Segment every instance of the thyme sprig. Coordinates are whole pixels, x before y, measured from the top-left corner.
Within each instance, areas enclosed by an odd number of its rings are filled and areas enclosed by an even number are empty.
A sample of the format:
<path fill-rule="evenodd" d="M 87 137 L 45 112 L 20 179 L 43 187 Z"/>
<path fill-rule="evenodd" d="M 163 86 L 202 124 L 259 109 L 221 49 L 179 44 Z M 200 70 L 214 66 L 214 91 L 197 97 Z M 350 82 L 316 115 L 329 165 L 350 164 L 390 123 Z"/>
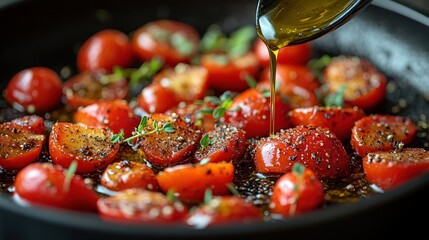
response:
<path fill-rule="evenodd" d="M 201 139 L 200 142 L 201 149 L 204 149 L 210 145 L 214 144 L 216 142 L 216 138 L 215 137 L 211 138 L 210 138 L 209 134 L 204 134 Z"/>
<path fill-rule="evenodd" d="M 203 100 L 199 100 L 195 102 L 195 104 L 203 106 L 197 114 L 197 125 L 200 124 L 198 121 L 202 120 L 203 115 L 206 114 L 210 115 L 211 113 L 215 119 L 219 119 L 223 117 L 224 116 L 226 112 L 231 112 L 238 111 L 241 109 L 240 107 L 232 108 L 231 109 L 233 97 L 232 92 L 228 91 L 225 91 L 220 97 L 212 96 L 206 96 Z"/>
<path fill-rule="evenodd" d="M 131 140 L 141 137 L 156 133 L 158 134 L 162 131 L 166 133 L 174 133 L 176 129 L 172 123 L 168 122 L 164 124 L 160 127 L 158 121 L 154 120 L 152 124 L 152 130 L 150 130 L 148 122 L 148 118 L 147 116 L 143 116 L 138 126 L 134 131 L 132 136 L 125 139 L 123 130 L 122 129 L 119 133 L 112 136 L 111 141 L 113 143 L 121 143 L 126 142 L 132 145 Z"/>

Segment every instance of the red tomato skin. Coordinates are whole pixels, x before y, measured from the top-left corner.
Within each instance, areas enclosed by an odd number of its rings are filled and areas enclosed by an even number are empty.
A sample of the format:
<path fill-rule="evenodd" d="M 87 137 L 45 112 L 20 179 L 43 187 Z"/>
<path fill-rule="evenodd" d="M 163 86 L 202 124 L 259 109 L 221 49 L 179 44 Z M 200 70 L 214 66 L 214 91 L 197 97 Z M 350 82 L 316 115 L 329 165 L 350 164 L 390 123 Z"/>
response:
<path fill-rule="evenodd" d="M 22 117 L 14 119 L 9 123 L 11 123 L 16 125 L 31 132 L 36 134 L 40 134 L 44 135 L 46 132 L 46 128 L 44 124 L 44 119 L 41 117 L 37 115 L 27 115 Z"/>
<path fill-rule="evenodd" d="M 53 109 L 59 105 L 61 100 L 62 82 L 59 76 L 51 69 L 44 67 L 31 67 L 23 70 L 15 74 L 9 82 L 6 88 L 4 97 L 16 109 L 23 112 L 25 111 L 30 113 L 37 112 L 45 112 Z"/>
<path fill-rule="evenodd" d="M 225 123 L 236 127 L 242 129 L 246 132 L 246 138 L 264 137 L 269 135 L 270 123 L 270 98 L 265 98 L 259 89 L 248 89 L 235 97 L 231 106 L 230 109 L 239 108 L 241 110 L 225 112 Z M 282 102 L 280 97 L 276 96 L 275 105 L 275 131 L 282 129 L 290 128 L 291 124 L 288 115 L 290 109 L 289 106 Z"/>
<path fill-rule="evenodd" d="M 29 164 L 37 160 L 43 148 L 43 144 L 45 140 L 45 135 L 39 134 L 35 134 L 30 132 L 26 129 L 20 126 L 8 122 L 6 123 L 0 124 L 0 166 L 5 169 L 12 170 L 22 169 Z"/>
<path fill-rule="evenodd" d="M 58 122 L 53 125 L 49 138 L 49 150 L 53 163 L 57 164 L 65 168 L 68 168 L 72 161 L 76 160 L 78 163 L 76 173 L 84 173 L 93 172 L 97 170 L 104 169 L 114 160 L 119 150 L 119 144 L 110 143 L 110 139 L 114 135 L 110 129 L 99 129 L 91 128 L 72 123 L 62 122 Z M 95 141 L 96 138 L 102 138 L 98 135 L 102 135 L 103 139 Z M 92 131 L 97 132 L 97 135 L 93 135 Z"/>
<path fill-rule="evenodd" d="M 84 211 L 96 211 L 98 198 L 97 194 L 85 184 L 83 179 L 79 175 L 74 175 L 71 180 L 68 192 L 64 187 L 66 175 L 65 170 L 58 166 L 47 163 L 33 163 L 18 172 L 14 185 L 15 189 L 15 194 L 20 198 L 32 204 L 50 207 L 61 208 Z"/>
<path fill-rule="evenodd" d="M 207 69 L 208 73 L 208 78 L 209 86 L 214 89 L 220 92 L 230 90 L 230 91 L 241 92 L 249 88 L 248 84 L 246 80 L 246 76 L 250 76 L 255 78 L 259 70 L 259 65 L 255 55 L 250 52 L 242 56 L 235 58 L 230 58 L 226 55 L 219 55 L 226 58 L 226 62 L 220 62 L 215 60 L 219 54 L 204 54 L 201 58 L 200 64 Z"/>
<path fill-rule="evenodd" d="M 107 128 L 111 129 L 115 133 L 119 133 L 122 129 L 124 132 L 124 137 L 127 138 L 131 136 L 134 129 L 138 126 L 140 122 L 140 118 L 134 114 L 132 109 L 125 100 L 114 100 L 116 101 L 103 102 L 95 103 L 79 109 L 75 112 L 74 117 L 74 121 L 81 123 L 89 127 L 103 128 Z"/>
<path fill-rule="evenodd" d="M 127 35 L 120 31 L 112 29 L 106 29 L 96 33 L 85 41 L 77 53 L 77 65 L 80 72 L 89 71 L 91 72 L 99 70 L 105 70 L 109 72 L 116 66 L 124 67 L 129 67 L 133 60 L 133 52 Z"/>
<path fill-rule="evenodd" d="M 429 152 L 421 148 L 405 148 L 396 152 L 395 150 L 388 152 L 378 152 L 368 153 L 366 157 L 363 158 L 363 168 L 365 176 L 369 183 L 375 184 L 375 185 L 383 190 L 391 190 L 429 171 Z"/>
<path fill-rule="evenodd" d="M 263 139 L 256 145 L 254 158 L 257 171 L 263 173 L 272 173 L 274 174 L 285 173 L 291 170 L 294 163 L 298 162 L 315 172 L 318 178 L 322 179 L 329 178 L 334 178 L 347 175 L 349 171 L 349 157 L 340 141 L 329 130 L 325 128 L 306 126 L 301 126 L 303 125 L 281 131 L 275 136 Z"/>
<path fill-rule="evenodd" d="M 324 189 L 322 184 L 313 171 L 307 168 L 303 172 L 301 183 L 298 179 L 298 177 L 295 173 L 291 172 L 286 173 L 278 179 L 273 189 L 270 207 L 271 212 L 285 216 L 292 216 L 311 211 L 321 206 L 324 201 Z M 297 186 L 298 190 L 295 189 Z"/>
<path fill-rule="evenodd" d="M 186 219 L 186 223 L 196 228 L 202 228 L 210 226 L 216 226 L 226 224 L 231 224 L 239 222 L 244 223 L 252 221 L 262 221 L 262 216 L 260 210 L 252 204 L 247 202 L 242 198 L 237 196 L 219 196 L 212 199 L 206 204 L 201 205 L 191 212 Z"/>
<path fill-rule="evenodd" d="M 304 65 L 310 60 L 312 53 L 312 46 L 308 43 L 301 44 L 293 45 L 281 48 L 278 54 L 277 64 L 281 65 L 285 64 Z M 262 40 L 259 39 L 254 42 L 254 51 L 259 61 L 262 66 L 269 66 L 269 55 L 268 50 L 265 44 Z"/>
<path fill-rule="evenodd" d="M 171 189 L 178 193 L 178 198 L 182 201 L 192 203 L 198 203 L 203 201 L 206 189 L 211 188 L 213 195 L 227 195 L 231 192 L 227 186 L 228 183 L 232 183 L 234 176 L 234 167 L 232 163 L 221 162 L 223 163 L 209 163 L 202 165 L 183 164 L 171 167 L 165 169 L 157 175 L 157 178 L 160 188 L 164 193 Z"/>
<path fill-rule="evenodd" d="M 147 113 L 164 113 L 170 109 L 178 105 L 179 101 L 178 96 L 170 89 L 164 87 L 157 83 L 152 83 L 143 89 L 137 99 L 138 105 Z"/>
<path fill-rule="evenodd" d="M 400 141 L 405 145 L 410 144 L 414 138 L 417 132 L 417 128 L 411 119 L 406 117 L 389 115 L 373 114 L 374 115 L 367 116 L 357 121 L 353 127 L 352 130 L 351 144 L 353 148 L 361 157 L 365 157 L 367 153 L 379 151 L 389 151 L 395 149 Z"/>
<path fill-rule="evenodd" d="M 337 138 L 343 142 L 350 141 L 351 134 L 351 130 L 354 125 L 356 121 L 366 116 L 365 112 L 361 109 L 357 107 L 338 108 L 318 107 L 311 107 L 307 108 L 298 108 L 291 111 L 289 115 L 292 123 L 295 126 L 301 125 L 312 126 L 324 127 L 330 129 L 337 137 Z"/>
<path fill-rule="evenodd" d="M 102 219 L 122 223 L 143 224 L 163 224 L 179 223 L 184 220 L 188 212 L 188 208 L 179 202 L 172 202 L 163 194 L 159 192 L 155 192 L 137 188 L 133 188 L 131 189 L 127 189 L 119 192 L 114 196 L 100 198 L 97 203 L 98 213 Z"/>
<path fill-rule="evenodd" d="M 72 77 L 65 82 L 62 90 L 64 97 L 64 102 L 73 110 L 80 108 L 78 107 L 87 106 L 99 102 L 106 101 L 110 101 L 120 99 L 126 99 L 128 92 L 128 84 L 126 78 L 104 85 L 100 81 L 101 76 L 106 74 L 103 72 L 82 72 Z"/>
<path fill-rule="evenodd" d="M 136 56 L 140 58 L 140 60 L 145 61 L 151 60 L 152 58 L 157 57 L 161 58 L 164 62 L 166 64 L 170 66 L 174 66 L 181 62 L 185 63 L 189 63 L 192 58 L 197 54 L 200 40 L 200 37 L 197 31 L 191 26 L 185 23 L 172 20 L 165 20 L 158 20 L 146 23 L 146 24 L 136 30 L 131 39 L 132 48 Z M 189 51 L 182 53 L 171 44 L 173 34 L 179 34 L 185 38 L 191 45 L 191 49 Z M 157 36 L 160 31 L 161 31 L 171 35 L 164 37 Z"/>

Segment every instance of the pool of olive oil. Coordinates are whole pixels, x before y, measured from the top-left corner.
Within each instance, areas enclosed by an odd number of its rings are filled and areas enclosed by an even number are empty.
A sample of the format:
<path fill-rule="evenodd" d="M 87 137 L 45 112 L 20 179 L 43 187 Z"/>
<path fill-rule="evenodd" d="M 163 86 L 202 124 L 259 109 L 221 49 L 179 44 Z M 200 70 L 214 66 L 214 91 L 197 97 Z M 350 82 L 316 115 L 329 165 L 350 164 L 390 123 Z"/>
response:
<path fill-rule="evenodd" d="M 277 57 L 280 49 L 286 46 L 310 41 L 323 35 L 334 29 L 344 23 L 360 10 L 369 4 L 372 0 L 259 0 L 256 13 L 256 29 L 259 36 L 265 43 L 269 52 L 270 58 L 270 85 L 271 89 L 270 130 L 270 135 L 274 135 L 275 105 L 275 81 Z"/>

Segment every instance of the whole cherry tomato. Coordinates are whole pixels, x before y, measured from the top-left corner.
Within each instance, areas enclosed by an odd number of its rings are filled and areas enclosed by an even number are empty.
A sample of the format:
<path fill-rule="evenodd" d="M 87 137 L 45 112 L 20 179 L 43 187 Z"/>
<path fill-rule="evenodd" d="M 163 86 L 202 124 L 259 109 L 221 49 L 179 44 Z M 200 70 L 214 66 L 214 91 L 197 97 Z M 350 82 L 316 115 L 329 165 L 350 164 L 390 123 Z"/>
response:
<path fill-rule="evenodd" d="M 91 71 L 104 70 L 111 72 L 113 67 L 117 66 L 124 67 L 128 67 L 132 63 L 133 57 L 133 52 L 127 35 L 120 31 L 112 29 L 106 29 L 96 33 L 84 42 L 80 48 L 77 55 L 77 64 L 78 68 L 81 72 L 86 71 Z"/>
<path fill-rule="evenodd" d="M 308 43 L 301 44 L 293 45 L 281 48 L 278 54 L 277 63 L 281 65 L 284 64 L 305 65 L 310 59 L 312 54 L 312 46 Z M 269 55 L 268 50 L 266 46 L 262 40 L 259 39 L 255 41 L 254 47 L 254 51 L 261 65 L 265 66 L 269 66 Z"/>
<path fill-rule="evenodd" d="M 294 163 L 300 163 L 315 172 L 318 177 L 322 179 L 329 178 L 334 178 L 346 175 L 349 171 L 350 162 L 349 157 L 340 140 L 326 128 L 307 126 L 299 126 L 283 130 L 273 136 L 262 139 L 256 144 L 254 159 L 257 171 L 263 173 L 285 173 L 291 170 Z"/>
<path fill-rule="evenodd" d="M 208 76 L 209 86 L 218 91 L 225 91 L 227 90 L 239 92 L 249 88 L 246 77 L 250 76 L 255 78 L 259 69 L 259 65 L 255 55 L 250 52 L 241 56 L 233 56 L 226 53 L 213 53 L 203 54 L 201 58 L 200 64 L 208 70 Z"/>
<path fill-rule="evenodd" d="M 82 211 L 91 211 L 95 212 L 97 209 L 98 196 L 93 189 L 91 189 L 85 184 L 84 179 L 77 175 L 68 175 L 67 170 L 50 163 L 33 163 L 18 172 L 14 185 L 15 189 L 14 194 L 18 196 L 21 199 L 35 205 L 42 205 L 48 207 L 63 208 Z"/>
<path fill-rule="evenodd" d="M 165 87 L 158 83 L 153 82 L 144 88 L 143 89 L 137 98 L 138 106 L 142 108 L 146 113 L 164 113 L 170 109 L 178 105 L 180 101 L 179 102 L 179 98 L 173 90 L 169 88 Z"/>
<path fill-rule="evenodd" d="M 79 109 L 75 112 L 74 117 L 74 122 L 82 123 L 89 127 L 108 128 L 112 130 L 116 134 L 123 130 L 126 138 L 132 136 L 132 131 L 139 125 L 140 121 L 140 117 L 134 114 L 133 109 L 129 106 L 125 100 L 113 100 L 115 101 L 98 102 Z"/>
<path fill-rule="evenodd" d="M 277 180 L 272 192 L 270 208 L 271 212 L 285 216 L 292 216 L 310 211 L 321 206 L 324 201 L 324 189 L 322 184 L 314 172 L 308 168 L 298 164 L 293 166 L 292 171 L 286 173 Z"/>
<path fill-rule="evenodd" d="M 260 90 L 251 88 L 239 94 L 234 98 L 230 109 L 239 109 L 235 111 L 227 111 L 225 115 L 225 123 L 236 127 L 242 129 L 246 132 L 246 138 L 261 137 L 268 136 L 270 127 L 270 98 L 265 96 Z M 281 98 L 277 96 L 275 102 L 275 131 L 279 131 L 281 129 L 285 129 L 291 126 L 288 114 L 290 107 L 282 102 Z"/>
<path fill-rule="evenodd" d="M 403 148 L 405 149 L 398 150 L 368 153 L 363 159 L 363 167 L 366 178 L 369 182 L 384 190 L 390 190 L 411 180 L 429 171 L 429 152 L 422 148 Z"/>
<path fill-rule="evenodd" d="M 52 110 L 59 105 L 61 98 L 62 83 L 60 77 L 51 69 L 44 67 L 32 67 L 21 71 L 14 75 L 7 85 L 5 92 L 5 99 L 15 108 L 20 111 L 25 111 L 29 113 L 39 112 L 40 113 L 47 111 Z"/>
<path fill-rule="evenodd" d="M 155 21 L 149 22 L 136 30 L 132 37 L 131 41 L 132 47 L 135 53 L 141 60 L 146 61 L 159 56 L 167 65 L 174 66 L 180 62 L 188 63 L 198 52 L 200 37 L 197 31 L 191 26 L 185 23 L 172 20 L 157 20 Z"/>

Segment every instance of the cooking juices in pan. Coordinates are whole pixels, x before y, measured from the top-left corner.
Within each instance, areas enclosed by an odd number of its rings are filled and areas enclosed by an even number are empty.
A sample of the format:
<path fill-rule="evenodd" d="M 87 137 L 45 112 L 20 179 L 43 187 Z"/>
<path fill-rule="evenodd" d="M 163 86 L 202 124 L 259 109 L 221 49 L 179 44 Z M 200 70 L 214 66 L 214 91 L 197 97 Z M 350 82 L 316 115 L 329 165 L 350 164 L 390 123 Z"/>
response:
<path fill-rule="evenodd" d="M 200 37 L 196 29 L 184 23 L 165 19 L 146 23 L 129 37 L 118 30 L 106 30 L 96 33 L 82 45 L 78 52 L 77 69 L 73 76 L 58 84 L 56 73 L 46 68 L 31 68 L 17 74 L 10 82 L 5 92 L 7 107 L 1 110 L 3 122 L 0 126 L 0 156 L 2 191 L 30 204 L 95 212 L 105 220 L 138 223 L 180 223 L 199 228 L 236 221 L 285 219 L 338 204 L 354 202 L 394 188 L 426 171 L 428 167 L 427 152 L 416 139 L 421 127 L 407 117 L 378 111 L 385 98 L 387 82 L 385 75 L 365 59 L 352 56 L 329 56 L 318 53 L 309 42 L 283 47 L 278 54 L 275 114 L 275 134 L 270 136 L 270 98 L 269 55 L 263 42 L 257 38 L 254 27 L 244 26 L 228 35 L 213 25 Z M 55 96 L 51 89 L 60 89 L 61 100 L 50 102 L 42 101 L 48 96 Z M 33 84 L 39 87 L 28 89 Z"/>

